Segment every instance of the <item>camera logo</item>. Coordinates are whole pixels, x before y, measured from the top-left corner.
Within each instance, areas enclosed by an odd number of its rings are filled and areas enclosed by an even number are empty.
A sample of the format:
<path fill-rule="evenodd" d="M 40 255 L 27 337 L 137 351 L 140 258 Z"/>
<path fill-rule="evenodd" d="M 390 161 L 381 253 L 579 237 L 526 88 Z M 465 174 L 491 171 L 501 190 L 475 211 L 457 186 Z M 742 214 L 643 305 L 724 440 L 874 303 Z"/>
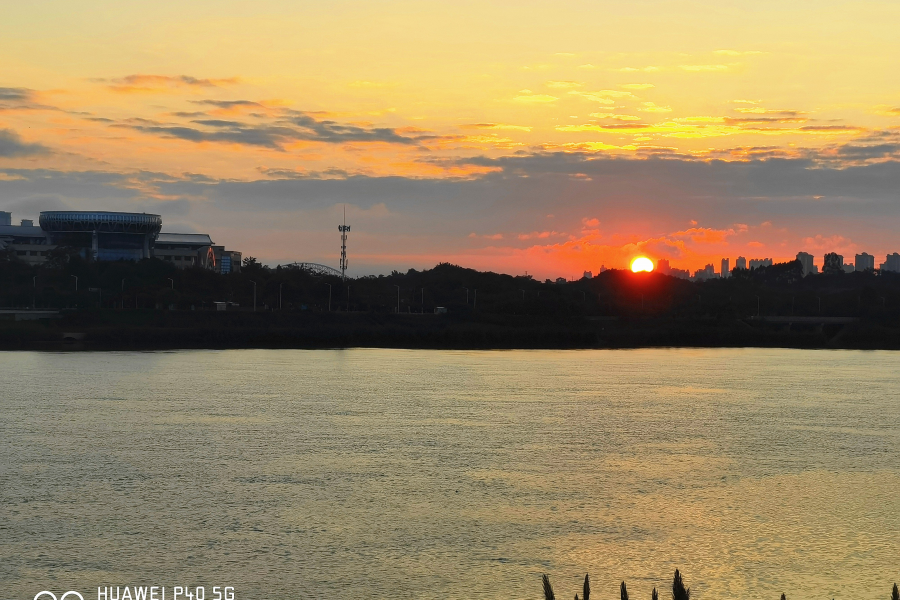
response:
<path fill-rule="evenodd" d="M 76 597 L 80 600 L 84 600 L 84 598 L 79 592 L 70 590 L 64 593 L 61 597 L 57 599 L 56 595 L 49 591 L 42 591 L 35 595 L 33 600 L 37 600 L 43 596 L 49 596 L 53 600 L 66 600 L 70 597 Z"/>

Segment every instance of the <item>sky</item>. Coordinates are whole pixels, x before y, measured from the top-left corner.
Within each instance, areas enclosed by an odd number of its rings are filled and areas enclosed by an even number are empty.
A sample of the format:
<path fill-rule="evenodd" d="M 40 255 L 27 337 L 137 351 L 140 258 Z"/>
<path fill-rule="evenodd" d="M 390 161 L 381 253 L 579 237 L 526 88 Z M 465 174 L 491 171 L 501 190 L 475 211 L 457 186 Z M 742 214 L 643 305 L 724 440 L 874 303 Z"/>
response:
<path fill-rule="evenodd" d="M 41 210 L 114 210 L 160 213 L 166 232 L 209 232 L 216 242 L 272 265 L 298 261 L 338 265 L 342 211 L 347 209 L 349 273 L 360 275 L 429 268 L 442 261 L 504 273 L 570 278 L 605 267 L 624 268 L 638 254 L 693 270 L 726 257 L 793 259 L 799 250 L 814 254 L 820 266 L 825 252 L 875 254 L 877 264 L 900 247 L 900 35 L 900 3 L 857 1 L 558 1 L 239 1 L 146 2 L 5 2 L 0 27 L 0 208 L 18 218 L 36 218 Z"/>

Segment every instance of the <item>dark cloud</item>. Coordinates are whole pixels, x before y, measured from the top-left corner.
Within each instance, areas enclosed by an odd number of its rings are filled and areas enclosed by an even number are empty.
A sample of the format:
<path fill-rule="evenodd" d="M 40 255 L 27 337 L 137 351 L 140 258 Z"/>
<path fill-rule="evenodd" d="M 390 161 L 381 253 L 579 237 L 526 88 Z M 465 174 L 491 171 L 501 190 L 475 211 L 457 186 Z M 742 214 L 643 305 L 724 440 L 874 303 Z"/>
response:
<path fill-rule="evenodd" d="M 0 158 L 11 158 L 40 155 L 49 153 L 50 149 L 40 144 L 31 144 L 23 142 L 21 138 L 15 131 L 8 129 L 0 129 Z"/>
<path fill-rule="evenodd" d="M 337 144 L 356 142 L 376 142 L 405 145 L 417 145 L 436 136 L 420 133 L 413 136 L 406 136 L 391 128 L 369 127 L 342 124 L 331 120 L 319 120 L 305 113 L 291 110 L 289 118 L 281 118 L 270 123 L 246 123 L 237 120 L 209 119 L 192 120 L 193 127 L 180 125 L 166 124 L 146 119 L 128 119 L 114 126 L 125 127 L 145 133 L 195 142 L 206 142 L 229 143 L 268 148 L 282 151 L 285 144 L 297 141 L 310 141 Z M 218 106 L 220 101 L 197 101 Z M 227 101 L 231 105 L 244 101 Z"/>
<path fill-rule="evenodd" d="M 731 125 L 754 124 L 777 123 L 802 123 L 807 121 L 808 119 L 801 117 L 743 117 L 739 118 L 725 117 L 725 123 Z"/>
<path fill-rule="evenodd" d="M 169 87 L 202 87 L 206 88 L 228 86 L 239 82 L 238 78 L 225 78 L 221 79 L 199 78 L 187 75 L 178 75 L 174 76 L 146 74 L 133 74 L 118 78 L 95 78 L 90 81 L 107 84 L 111 90 L 119 92 L 142 92 Z"/>
<path fill-rule="evenodd" d="M 243 100 L 229 101 L 213 100 L 208 99 L 204 100 L 191 100 L 190 103 L 213 106 L 220 108 L 229 109 L 237 107 L 253 107 L 264 108 L 264 106 L 258 102 Z"/>
<path fill-rule="evenodd" d="M 25 88 L 10 88 L 0 87 L 0 111 L 17 110 L 59 110 L 55 107 L 43 104 L 37 101 L 36 91 Z"/>

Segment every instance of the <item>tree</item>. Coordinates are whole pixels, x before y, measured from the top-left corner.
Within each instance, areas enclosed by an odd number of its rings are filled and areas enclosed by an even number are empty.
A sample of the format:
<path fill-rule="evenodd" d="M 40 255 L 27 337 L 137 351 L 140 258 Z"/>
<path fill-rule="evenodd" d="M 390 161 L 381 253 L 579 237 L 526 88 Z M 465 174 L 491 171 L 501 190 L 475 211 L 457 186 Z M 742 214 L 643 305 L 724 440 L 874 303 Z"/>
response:
<path fill-rule="evenodd" d="M 544 574 L 542 577 L 542 581 L 545 600 L 555 600 L 555 596 L 548 575 Z"/>
<path fill-rule="evenodd" d="M 823 269 L 823 274 L 830 274 L 843 273 L 843 257 L 834 252 L 825 254 L 824 258 Z"/>
<path fill-rule="evenodd" d="M 673 580 L 672 595 L 673 600 L 690 600 L 690 589 L 685 587 L 685 586 L 680 573 L 678 569 L 676 569 Z"/>

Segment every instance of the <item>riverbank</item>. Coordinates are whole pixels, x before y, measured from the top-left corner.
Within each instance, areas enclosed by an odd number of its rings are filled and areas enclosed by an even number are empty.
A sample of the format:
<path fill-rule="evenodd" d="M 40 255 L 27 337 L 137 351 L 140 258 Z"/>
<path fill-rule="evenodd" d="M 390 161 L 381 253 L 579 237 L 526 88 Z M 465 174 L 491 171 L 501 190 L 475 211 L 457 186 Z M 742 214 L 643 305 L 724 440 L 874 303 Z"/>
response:
<path fill-rule="evenodd" d="M 663 347 L 760 347 L 789 348 L 900 349 L 900 326 L 894 321 L 873 319 L 819 320 L 806 318 L 770 320 L 715 318 L 538 317 L 525 315 L 481 315 L 474 313 L 459 315 L 295 312 L 242 312 L 131 310 L 120 311 L 98 310 L 60 313 L 60 318 L 23 321 L 0 321 L 0 350 L 97 350 L 275 348 L 296 348 L 300 349 L 366 347 L 426 349 L 573 349 Z"/>

